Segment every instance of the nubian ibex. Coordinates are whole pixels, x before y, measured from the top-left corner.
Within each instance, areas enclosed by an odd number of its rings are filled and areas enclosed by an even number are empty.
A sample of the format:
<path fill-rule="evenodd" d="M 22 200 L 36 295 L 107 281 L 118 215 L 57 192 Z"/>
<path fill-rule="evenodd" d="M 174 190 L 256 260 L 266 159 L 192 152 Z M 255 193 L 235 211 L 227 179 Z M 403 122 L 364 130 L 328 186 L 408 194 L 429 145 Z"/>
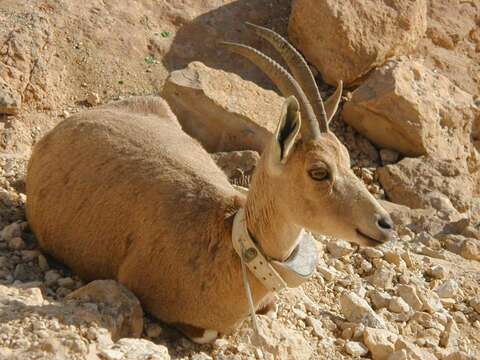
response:
<path fill-rule="evenodd" d="M 197 342 L 211 341 L 220 333 L 232 331 L 249 313 L 239 253 L 250 266 L 248 274 L 255 309 L 266 305 L 277 287 L 298 285 L 298 277 L 308 276 L 315 264 L 309 263 L 306 270 L 288 270 L 299 257 L 315 258 L 309 236 L 304 230 L 340 237 L 364 245 L 384 242 L 392 237 L 393 227 L 390 217 L 352 172 L 348 152 L 329 128 L 329 122 L 337 109 L 342 90 L 341 85 L 324 106 L 313 76 L 304 59 L 286 40 L 271 30 L 253 25 L 248 26 L 274 46 L 291 69 L 293 76 L 271 58 L 248 46 L 232 43 L 222 43 L 225 47 L 249 59 L 268 75 L 286 98 L 279 123 L 256 168 L 247 194 L 236 189 L 197 141 L 186 134 L 164 100 L 157 97 L 136 97 L 102 106 L 72 116 L 58 125 L 36 144 L 28 167 L 27 184 L 27 218 L 43 250 L 65 263 L 86 280 L 105 278 L 117 279 L 136 294 L 147 311 L 165 322 L 177 327 Z"/>

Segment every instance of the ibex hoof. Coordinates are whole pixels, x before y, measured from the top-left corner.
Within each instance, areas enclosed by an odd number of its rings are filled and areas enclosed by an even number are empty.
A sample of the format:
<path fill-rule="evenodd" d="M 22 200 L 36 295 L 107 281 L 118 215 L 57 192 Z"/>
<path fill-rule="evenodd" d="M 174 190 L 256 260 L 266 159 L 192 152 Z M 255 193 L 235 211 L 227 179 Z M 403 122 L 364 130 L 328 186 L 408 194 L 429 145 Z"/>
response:
<path fill-rule="evenodd" d="M 191 340 L 196 343 L 199 344 L 204 344 L 212 342 L 218 337 L 218 332 L 214 330 L 210 330 L 206 329 L 208 330 L 204 330 L 203 336 L 199 337 L 192 337 Z"/>

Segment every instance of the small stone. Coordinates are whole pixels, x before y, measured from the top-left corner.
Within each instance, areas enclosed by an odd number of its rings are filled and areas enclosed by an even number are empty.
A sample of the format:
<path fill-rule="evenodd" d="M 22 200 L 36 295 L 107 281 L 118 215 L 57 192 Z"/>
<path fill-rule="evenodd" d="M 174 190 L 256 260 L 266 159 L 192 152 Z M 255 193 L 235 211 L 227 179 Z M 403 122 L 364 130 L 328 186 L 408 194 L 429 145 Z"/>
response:
<path fill-rule="evenodd" d="M 39 256 L 39 251 L 37 250 L 24 250 L 21 252 L 22 260 L 27 262 L 31 261 L 35 259 Z"/>
<path fill-rule="evenodd" d="M 58 285 L 65 288 L 70 289 L 74 288 L 75 284 L 75 281 L 70 277 L 66 277 L 62 278 L 59 278 L 57 281 Z"/>
<path fill-rule="evenodd" d="M 477 297 L 472 298 L 469 303 L 472 308 L 478 313 L 480 313 L 480 296 L 475 296 Z"/>
<path fill-rule="evenodd" d="M 409 360 L 408 354 L 406 350 L 405 349 L 401 349 L 392 353 L 388 356 L 387 360 Z"/>
<path fill-rule="evenodd" d="M 68 288 L 62 287 L 58 287 L 56 291 L 56 293 L 58 297 L 63 298 L 65 297 L 72 292 L 72 290 Z"/>
<path fill-rule="evenodd" d="M 422 309 L 423 304 L 418 295 L 416 290 L 414 286 L 410 285 L 398 285 L 397 290 L 398 295 L 409 305 L 413 308 L 413 309 L 418 311 Z"/>
<path fill-rule="evenodd" d="M 306 323 L 310 326 L 312 327 L 312 331 L 315 336 L 321 339 L 324 338 L 325 334 L 325 332 L 322 325 L 322 322 L 317 319 L 314 318 L 309 316 L 309 317 L 306 318 Z"/>
<path fill-rule="evenodd" d="M 70 112 L 66 110 L 63 110 L 61 116 L 65 118 L 68 118 L 70 116 Z"/>
<path fill-rule="evenodd" d="M 21 97 L 19 93 L 11 88 L 7 83 L 0 79 L 0 115 L 3 114 L 12 115 L 17 114 L 21 105 Z"/>
<path fill-rule="evenodd" d="M 146 333 L 149 338 L 156 338 L 160 336 L 162 332 L 162 329 L 160 325 L 156 323 L 150 323 L 146 328 Z"/>
<path fill-rule="evenodd" d="M 473 356 L 471 356 L 462 351 L 454 351 L 447 356 L 441 359 L 444 360 L 477 360 L 477 358 Z"/>
<path fill-rule="evenodd" d="M 381 289 L 391 289 L 393 286 L 393 279 L 395 275 L 395 271 L 385 266 L 381 266 L 380 268 L 376 269 L 374 273 L 370 276 L 369 276 L 367 280 L 373 285 Z"/>
<path fill-rule="evenodd" d="M 47 272 L 50 268 L 47 260 L 45 256 L 41 254 L 38 257 L 38 264 L 40 269 L 45 272 L 46 270 Z"/>
<path fill-rule="evenodd" d="M 194 354 L 191 358 L 191 360 L 212 360 L 212 357 L 208 355 L 203 352 L 199 352 L 201 353 Z"/>
<path fill-rule="evenodd" d="M 361 298 L 353 292 L 348 291 L 343 293 L 340 299 L 341 311 L 342 313 L 348 321 L 356 323 L 363 323 L 364 325 L 376 328 L 383 329 L 385 328 L 385 324 L 383 320 L 380 316 L 376 314 L 370 306 L 365 299 Z"/>
<path fill-rule="evenodd" d="M 459 292 L 460 288 L 457 282 L 453 279 L 448 279 L 435 289 L 435 291 L 439 296 L 441 298 L 455 298 L 456 296 Z"/>
<path fill-rule="evenodd" d="M 422 302 L 423 305 L 421 309 L 430 313 L 435 313 L 443 309 L 443 306 L 438 295 L 434 292 L 428 289 L 422 288 L 420 294 L 419 292 L 419 297 Z"/>
<path fill-rule="evenodd" d="M 372 359 L 379 360 L 383 360 L 387 359 L 390 354 L 394 352 L 395 348 L 394 344 L 397 338 L 396 335 L 386 330 L 369 328 L 368 327 L 365 329 L 363 341 L 371 353 L 372 355 Z"/>
<path fill-rule="evenodd" d="M 459 330 L 455 322 L 452 318 L 450 318 L 447 323 L 445 330 L 441 335 L 440 340 L 440 346 L 445 347 L 452 347 L 456 346 L 459 338 Z"/>
<path fill-rule="evenodd" d="M 26 245 L 24 241 L 21 237 L 13 237 L 8 243 L 9 248 L 13 250 L 21 250 L 25 249 Z"/>
<path fill-rule="evenodd" d="M 95 106 L 99 104 L 100 102 L 100 98 L 98 94 L 94 92 L 90 92 L 87 96 L 86 98 L 86 102 L 91 106 Z"/>
<path fill-rule="evenodd" d="M 379 309 L 384 308 L 388 306 L 392 298 L 392 296 L 385 292 L 384 292 L 374 289 L 369 292 L 369 296 L 373 305 L 375 309 Z"/>
<path fill-rule="evenodd" d="M 326 281 L 329 282 L 335 280 L 337 276 L 337 272 L 333 269 L 329 268 L 331 267 L 323 266 L 319 265 L 318 267 L 317 265 L 317 270 Z"/>
<path fill-rule="evenodd" d="M 427 270 L 427 274 L 433 278 L 438 279 L 442 279 L 446 277 L 447 273 L 447 271 L 443 266 L 439 265 L 435 265 Z"/>
<path fill-rule="evenodd" d="M 368 247 L 363 250 L 363 251 L 366 257 L 367 257 L 370 259 L 382 258 L 384 255 L 384 253 L 380 250 L 370 247 Z"/>
<path fill-rule="evenodd" d="M 15 267 L 14 274 L 14 279 L 23 282 L 28 282 L 40 280 L 41 277 L 36 268 L 28 263 L 20 263 Z"/>
<path fill-rule="evenodd" d="M 57 284 L 57 280 L 61 278 L 61 275 L 55 270 L 50 270 L 46 272 L 44 278 L 47 286 L 50 287 Z"/>
<path fill-rule="evenodd" d="M 468 322 L 468 320 L 464 313 L 459 311 L 456 311 L 455 313 L 454 311 L 452 315 L 455 322 L 461 324 L 467 324 Z"/>
<path fill-rule="evenodd" d="M 393 312 L 398 313 L 408 313 L 410 310 L 410 306 L 400 297 L 393 297 L 389 303 L 388 309 Z"/>
<path fill-rule="evenodd" d="M 347 255 L 351 254 L 354 250 L 350 243 L 344 240 L 332 240 L 327 243 L 327 248 L 330 254 L 331 254 L 336 258 L 340 258 Z"/>
<path fill-rule="evenodd" d="M 351 341 L 347 341 L 345 344 L 345 351 L 350 355 L 357 357 L 363 356 L 367 354 L 368 353 L 368 349 L 366 346 L 359 342 Z"/>
<path fill-rule="evenodd" d="M 387 149 L 381 149 L 379 153 L 380 153 L 380 157 L 383 165 L 387 165 L 392 164 L 397 162 L 399 158 L 399 153 L 393 150 Z"/>
<path fill-rule="evenodd" d="M 0 239 L 9 242 L 12 238 L 17 237 L 21 237 L 23 229 L 23 225 L 17 222 L 18 223 L 13 223 L 8 225 L 4 227 L 0 233 Z"/>

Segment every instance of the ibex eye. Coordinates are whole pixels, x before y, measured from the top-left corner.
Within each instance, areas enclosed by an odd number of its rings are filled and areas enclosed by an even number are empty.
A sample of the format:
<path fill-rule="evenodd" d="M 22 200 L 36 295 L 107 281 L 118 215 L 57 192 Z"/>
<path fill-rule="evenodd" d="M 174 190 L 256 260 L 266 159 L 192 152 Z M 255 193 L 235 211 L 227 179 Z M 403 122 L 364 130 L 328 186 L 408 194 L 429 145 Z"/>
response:
<path fill-rule="evenodd" d="M 312 179 L 319 181 L 327 179 L 329 177 L 329 173 L 327 169 L 325 168 L 316 168 L 309 171 L 309 174 Z"/>

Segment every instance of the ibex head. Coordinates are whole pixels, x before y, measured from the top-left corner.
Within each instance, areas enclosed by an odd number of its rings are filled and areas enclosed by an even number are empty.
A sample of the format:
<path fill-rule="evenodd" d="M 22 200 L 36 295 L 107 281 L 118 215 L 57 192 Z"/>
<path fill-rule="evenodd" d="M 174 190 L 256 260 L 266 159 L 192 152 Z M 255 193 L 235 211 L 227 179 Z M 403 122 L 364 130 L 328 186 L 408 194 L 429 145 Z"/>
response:
<path fill-rule="evenodd" d="M 252 181 L 252 188 L 262 188 L 261 193 L 255 190 L 255 196 L 266 196 L 263 212 L 268 212 L 270 207 L 275 207 L 276 216 L 312 231 L 347 239 L 362 245 L 374 245 L 388 240 L 394 235 L 392 219 L 350 169 L 350 158 L 347 150 L 329 129 L 329 123 L 336 111 L 342 94 L 341 81 L 336 91 L 324 104 L 313 76 L 303 57 L 283 37 L 268 29 L 254 25 L 247 24 L 255 33 L 272 44 L 281 55 L 291 70 L 293 77 L 280 65 L 262 53 L 251 47 L 234 43 L 222 43 L 232 51 L 249 59 L 265 72 L 287 98 L 284 104 L 282 115 L 276 131 L 270 143 L 265 150 Z M 261 245 L 269 248 L 268 244 Z"/>

